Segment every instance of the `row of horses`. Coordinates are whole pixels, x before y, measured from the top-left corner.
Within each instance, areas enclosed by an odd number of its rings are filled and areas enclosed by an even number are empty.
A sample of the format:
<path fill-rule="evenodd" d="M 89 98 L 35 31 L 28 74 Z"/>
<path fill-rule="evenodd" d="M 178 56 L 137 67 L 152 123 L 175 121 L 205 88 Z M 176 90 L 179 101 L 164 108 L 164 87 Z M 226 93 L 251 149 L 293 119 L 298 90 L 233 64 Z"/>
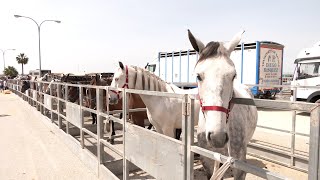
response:
<path fill-rule="evenodd" d="M 253 97 L 249 88 L 238 83 L 234 63 L 230 58 L 230 54 L 239 43 L 241 39 L 243 32 L 238 33 L 228 42 L 210 42 L 206 45 L 199 40 L 188 30 L 188 36 L 192 46 L 199 54 L 199 58 L 194 69 L 194 74 L 197 76 L 198 88 L 189 90 L 181 89 L 174 85 L 166 82 L 146 69 L 135 66 L 125 65 L 119 61 L 119 66 L 115 71 L 113 77 L 105 78 L 97 75 L 90 81 L 90 85 L 109 86 L 116 88 L 123 88 L 174 93 L 183 94 L 195 94 L 200 98 L 195 103 L 195 111 L 194 115 L 195 123 L 198 127 L 197 131 L 198 145 L 202 147 L 242 161 L 246 161 L 247 145 L 252 137 L 257 123 L 257 110 L 255 106 L 234 104 L 230 103 L 232 98 L 247 98 L 252 99 Z M 157 132 L 172 137 L 176 136 L 175 129 L 181 129 L 182 100 L 170 97 L 130 94 L 129 101 L 129 108 L 135 108 L 146 107 L 147 112 L 132 113 L 130 116 L 134 123 L 144 127 L 143 121 L 147 118 L 154 127 Z M 202 156 L 200 158 L 206 171 L 208 179 L 220 179 L 218 171 L 221 163 Z M 110 104 L 109 109 L 121 109 L 121 91 L 109 91 L 109 97 L 104 97 L 105 101 L 109 98 Z M 86 106 L 92 108 L 96 107 L 95 97 L 96 93 L 95 89 L 88 88 L 85 94 L 87 98 Z M 241 180 L 245 179 L 246 173 L 240 170 L 228 168 L 227 174 L 233 175 L 234 179 Z M 71 102 L 76 102 L 79 98 L 79 91 L 74 87 L 70 87 L 68 97 Z"/>
<path fill-rule="evenodd" d="M 52 96 L 58 97 L 57 90 L 57 85 L 54 84 L 54 82 L 66 83 L 77 84 L 84 84 L 96 86 L 108 86 L 111 84 L 113 73 L 105 73 L 97 74 L 89 76 L 74 76 L 70 74 L 62 74 L 61 77 L 54 77 L 49 73 L 48 73 L 39 78 L 30 76 L 28 76 L 23 78 L 22 83 L 21 92 L 25 93 L 30 88 L 41 92 L 49 95 L 51 91 Z M 92 109 L 96 109 L 96 88 L 84 88 L 83 93 L 83 97 L 82 102 L 85 107 Z M 80 99 L 79 94 L 79 88 L 75 86 L 68 86 L 68 90 L 65 96 L 65 89 L 62 89 L 60 97 L 70 102 L 79 104 Z M 131 121 L 136 125 L 143 127 L 145 127 L 145 119 L 147 119 L 147 113 L 142 111 L 140 112 L 133 112 L 127 113 Z M 128 104 L 130 109 L 139 108 L 145 108 L 144 104 L 141 100 L 140 96 L 133 94 L 129 96 L 129 100 Z M 104 110 L 107 110 L 108 107 L 110 111 L 117 110 L 122 110 L 122 101 L 116 104 L 112 104 L 107 107 L 106 98 L 106 92 L 102 95 L 104 96 L 103 101 Z M 113 137 L 115 134 L 115 128 L 114 122 L 110 119 L 111 127 L 111 136 Z M 91 113 L 92 120 L 92 124 L 97 124 L 97 116 L 95 113 Z M 43 95 L 38 94 L 38 99 L 42 99 L 43 103 Z M 148 129 L 152 129 L 152 124 L 148 125 Z M 113 145 L 113 138 L 112 137 L 110 140 Z M 122 117 L 122 113 L 120 113 L 120 120 Z M 105 127 L 105 131 L 110 129 Z M 106 126 L 110 125 L 106 122 Z M 42 96 L 42 98 L 39 97 Z"/>

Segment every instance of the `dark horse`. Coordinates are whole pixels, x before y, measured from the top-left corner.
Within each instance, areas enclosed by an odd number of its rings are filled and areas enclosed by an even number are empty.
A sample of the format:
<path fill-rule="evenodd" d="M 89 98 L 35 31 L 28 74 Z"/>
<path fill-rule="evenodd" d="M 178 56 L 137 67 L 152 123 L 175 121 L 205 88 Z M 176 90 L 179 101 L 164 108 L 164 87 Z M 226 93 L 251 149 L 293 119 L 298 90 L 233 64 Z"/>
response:
<path fill-rule="evenodd" d="M 87 89 L 84 93 L 84 101 L 85 99 L 84 105 L 89 108 L 92 109 L 96 109 L 96 89 L 94 88 L 87 88 Z M 91 85 L 98 86 L 107 86 L 111 84 L 112 78 L 112 74 L 101 75 L 97 74 L 93 76 L 89 84 Z M 148 118 L 146 112 L 130 112 L 129 115 L 130 119 L 132 120 L 134 124 L 143 127 L 145 127 L 144 120 Z M 129 96 L 129 107 L 130 109 L 137 108 L 145 108 L 145 106 L 141 99 L 139 95 L 135 95 L 133 94 Z M 72 87 L 72 86 L 67 89 L 69 89 L 68 94 L 68 100 L 71 102 L 75 102 L 79 100 L 79 89 L 76 87 Z M 117 110 L 122 110 L 122 102 L 119 103 L 114 105 L 109 105 L 109 109 L 110 111 Z M 107 110 L 106 95 L 106 91 L 104 91 L 103 96 L 103 106 L 105 110 Z M 97 116 L 95 113 L 91 113 L 92 119 L 92 124 L 96 124 L 97 122 Z M 114 123 L 115 122 L 111 121 L 111 136 L 115 135 Z M 151 123 L 148 128 L 149 129 L 153 128 L 152 127 Z M 120 114 L 120 119 L 122 118 L 122 114 Z M 113 141 L 111 138 L 111 143 L 113 143 Z"/>
<path fill-rule="evenodd" d="M 92 79 L 90 83 L 90 85 L 101 86 L 108 86 L 111 84 L 113 75 L 109 74 L 105 76 L 100 75 L 96 74 Z M 146 112 L 130 112 L 129 115 L 130 119 L 132 120 L 134 124 L 145 128 L 144 119 L 148 119 L 147 118 Z M 129 107 L 130 109 L 139 108 L 145 108 L 145 106 L 141 99 L 139 95 L 131 94 L 130 93 L 129 100 Z M 87 94 L 87 100 L 86 104 L 92 109 L 96 108 L 96 93 L 95 89 L 91 88 L 89 88 Z M 109 110 L 121 110 L 122 108 L 122 102 L 118 102 L 120 103 L 113 105 L 109 105 Z M 106 93 L 103 94 L 104 103 L 104 107 L 107 108 L 106 103 Z M 96 118 L 93 117 L 93 124 L 96 123 Z M 150 127 L 149 129 L 152 127 L 148 126 Z"/>

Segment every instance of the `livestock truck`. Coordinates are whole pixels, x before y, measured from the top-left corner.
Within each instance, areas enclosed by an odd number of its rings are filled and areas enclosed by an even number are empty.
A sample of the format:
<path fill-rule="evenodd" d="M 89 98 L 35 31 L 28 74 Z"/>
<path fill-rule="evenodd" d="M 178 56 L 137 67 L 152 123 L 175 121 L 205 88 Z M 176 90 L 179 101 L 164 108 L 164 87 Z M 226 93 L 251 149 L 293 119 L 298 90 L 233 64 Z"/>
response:
<path fill-rule="evenodd" d="M 299 88 L 299 86 L 296 91 L 296 100 L 300 101 L 313 102 L 320 103 L 320 68 L 319 70 L 320 62 L 320 41 L 319 41 L 312 47 L 302 49 L 299 53 L 294 63 L 296 64 L 294 72 L 293 80 L 290 85 L 303 86 L 310 86 L 319 87 L 317 88 L 303 87 Z M 293 97 L 293 91 L 292 89 L 292 93 L 291 100 Z"/>
<path fill-rule="evenodd" d="M 251 88 L 251 90 L 255 97 L 262 98 L 272 98 L 279 90 L 278 88 L 274 88 L 273 85 L 281 85 L 282 81 L 283 53 L 284 46 L 278 43 L 267 41 L 259 41 L 252 43 L 243 43 L 237 46 L 230 56 L 235 65 L 237 73 L 237 79 L 243 84 L 257 84 L 270 85 L 270 87 L 261 87 L 255 86 Z M 165 52 L 159 52 L 157 60 L 147 64 L 146 68 L 153 72 L 167 82 L 172 83 L 182 88 L 193 88 L 197 86 L 196 78 L 193 73 L 193 70 L 198 59 L 198 53 L 194 50 L 186 50 L 188 51 Z"/>

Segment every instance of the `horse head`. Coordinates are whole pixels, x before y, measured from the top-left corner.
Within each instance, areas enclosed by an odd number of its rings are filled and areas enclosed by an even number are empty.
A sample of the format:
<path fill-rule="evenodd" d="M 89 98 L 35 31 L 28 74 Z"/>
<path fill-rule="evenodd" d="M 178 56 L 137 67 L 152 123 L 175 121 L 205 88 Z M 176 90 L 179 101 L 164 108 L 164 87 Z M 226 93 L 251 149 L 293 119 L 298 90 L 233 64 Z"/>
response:
<path fill-rule="evenodd" d="M 21 92 L 23 93 L 28 89 L 30 88 L 30 81 L 25 81 L 25 79 L 22 83 Z"/>
<path fill-rule="evenodd" d="M 119 62 L 119 66 L 115 72 L 111 83 L 110 87 L 119 88 L 123 88 L 134 89 L 135 83 L 135 79 L 136 71 L 130 66 L 125 65 L 125 67 L 122 62 Z M 113 104 L 117 104 L 119 99 L 121 99 L 122 96 L 122 92 L 111 90 L 110 91 L 110 103 Z"/>
<path fill-rule="evenodd" d="M 228 43 L 218 42 L 209 42 L 206 46 L 199 40 L 195 38 L 189 30 L 188 31 L 189 39 L 193 47 L 199 54 L 199 58 L 196 64 L 194 71 L 198 81 L 199 95 L 202 113 L 199 113 L 199 129 L 211 146 L 218 148 L 223 148 L 228 141 L 228 133 L 227 122 L 230 109 L 230 104 L 233 94 L 233 82 L 236 76 L 236 69 L 230 57 L 231 53 L 238 44 L 240 42 L 243 31 L 239 33 Z"/>

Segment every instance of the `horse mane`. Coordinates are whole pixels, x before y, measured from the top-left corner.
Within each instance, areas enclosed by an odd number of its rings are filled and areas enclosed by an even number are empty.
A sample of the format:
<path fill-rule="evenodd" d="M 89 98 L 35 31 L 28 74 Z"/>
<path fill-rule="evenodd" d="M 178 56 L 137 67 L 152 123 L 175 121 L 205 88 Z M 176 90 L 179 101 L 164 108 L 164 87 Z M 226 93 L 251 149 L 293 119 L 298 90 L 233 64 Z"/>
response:
<path fill-rule="evenodd" d="M 136 72 L 135 85 L 135 89 L 148 90 L 154 91 L 167 92 L 167 88 L 165 87 L 169 84 L 163 80 L 158 76 L 146 69 L 144 69 L 140 67 L 135 66 L 131 66 L 135 71 Z"/>
<path fill-rule="evenodd" d="M 203 50 L 202 49 L 199 55 L 199 60 L 196 62 L 198 63 L 206 59 L 218 56 L 222 56 L 227 55 L 227 52 L 224 46 L 220 42 L 216 42 L 212 41 L 207 44 Z"/>

